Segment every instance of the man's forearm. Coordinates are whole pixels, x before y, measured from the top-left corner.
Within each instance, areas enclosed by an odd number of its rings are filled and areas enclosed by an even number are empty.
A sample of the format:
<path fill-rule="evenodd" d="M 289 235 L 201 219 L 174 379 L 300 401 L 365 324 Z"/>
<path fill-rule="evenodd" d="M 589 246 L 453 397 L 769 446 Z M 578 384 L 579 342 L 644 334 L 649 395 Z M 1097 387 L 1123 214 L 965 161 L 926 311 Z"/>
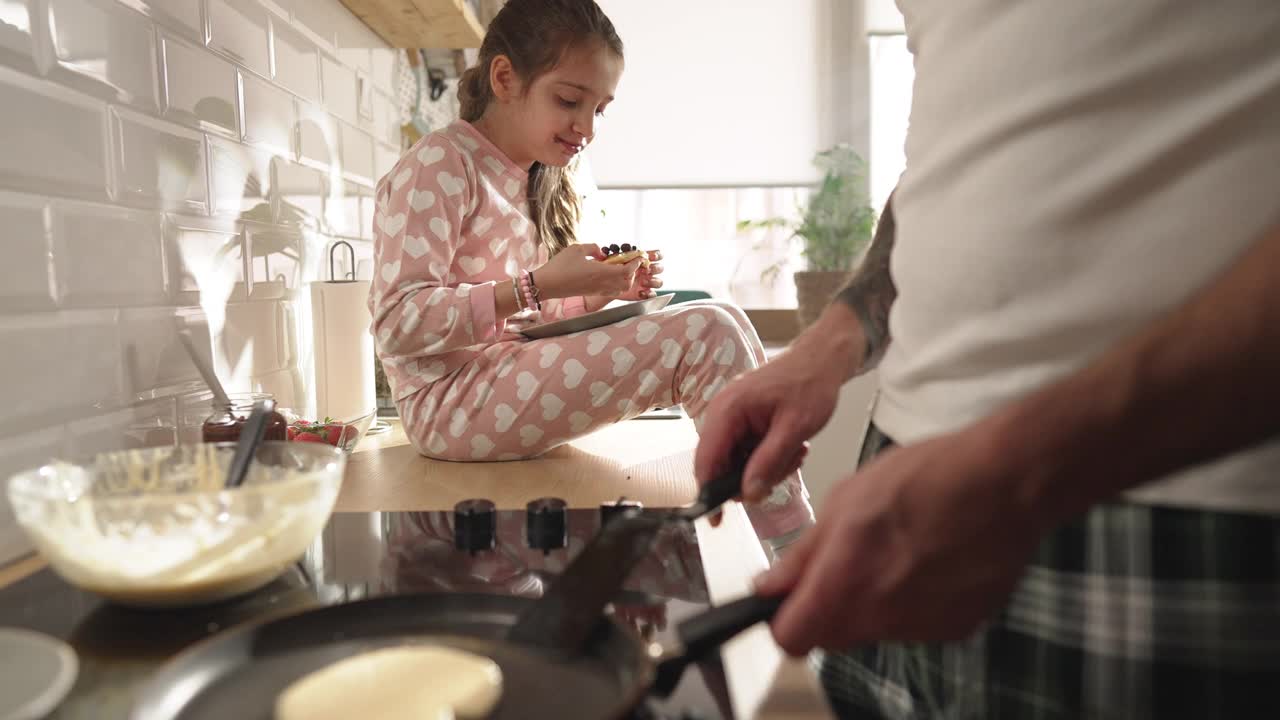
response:
<path fill-rule="evenodd" d="M 801 349 L 809 345 L 827 350 L 822 355 L 835 355 L 835 361 L 843 363 L 844 380 L 868 371 L 877 365 L 889 343 L 888 316 L 897 294 L 889 269 L 889 263 L 896 238 L 896 228 L 891 196 L 884 209 L 864 261 L 849 282 L 835 297 L 820 319 L 799 338 L 796 343 Z"/>
<path fill-rule="evenodd" d="M 1025 473 L 1029 502 L 1047 501 L 1057 522 L 1123 490 L 1249 446 L 1280 432 L 1280 287 L 1280 232 L 1279 228 L 1240 258 L 1229 270 L 1180 309 L 1109 353 L 1086 369 L 999 412 L 988 422 L 994 451 Z"/>

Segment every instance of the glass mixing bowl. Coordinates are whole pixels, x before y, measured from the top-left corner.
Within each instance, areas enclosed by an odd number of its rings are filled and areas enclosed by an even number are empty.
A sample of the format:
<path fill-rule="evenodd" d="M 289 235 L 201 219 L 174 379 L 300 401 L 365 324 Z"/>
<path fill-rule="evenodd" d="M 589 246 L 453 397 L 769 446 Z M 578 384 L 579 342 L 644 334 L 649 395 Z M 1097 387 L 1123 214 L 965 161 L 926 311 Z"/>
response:
<path fill-rule="evenodd" d="M 245 593 L 265 585 L 298 560 L 327 523 L 341 485 L 346 455 L 339 449 L 321 444 L 266 442 L 260 446 L 242 487 L 229 490 L 222 487 L 234 450 L 233 444 L 200 444 L 105 453 L 86 464 L 53 463 L 12 477 L 7 492 L 20 526 L 53 569 L 69 583 L 122 604 L 159 607 L 209 603 Z"/>

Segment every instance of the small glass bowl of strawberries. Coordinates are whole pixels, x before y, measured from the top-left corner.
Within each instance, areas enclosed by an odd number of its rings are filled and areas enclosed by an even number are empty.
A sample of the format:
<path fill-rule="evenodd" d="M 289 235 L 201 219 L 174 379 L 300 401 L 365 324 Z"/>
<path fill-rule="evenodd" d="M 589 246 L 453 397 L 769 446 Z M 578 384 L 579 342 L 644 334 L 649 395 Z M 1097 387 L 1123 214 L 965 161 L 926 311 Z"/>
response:
<path fill-rule="evenodd" d="M 327 417 L 320 421 L 314 421 L 290 416 L 287 431 L 287 439 L 292 442 L 324 443 L 338 448 L 346 452 L 352 451 L 368 429 L 376 413 L 369 414 L 349 421 L 341 421 Z"/>

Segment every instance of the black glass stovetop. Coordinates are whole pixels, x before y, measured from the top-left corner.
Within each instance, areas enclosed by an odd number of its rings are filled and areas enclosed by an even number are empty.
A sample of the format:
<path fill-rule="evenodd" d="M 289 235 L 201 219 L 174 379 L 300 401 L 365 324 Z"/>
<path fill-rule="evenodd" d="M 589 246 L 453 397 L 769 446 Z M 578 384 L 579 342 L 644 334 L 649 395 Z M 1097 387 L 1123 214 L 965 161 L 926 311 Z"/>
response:
<path fill-rule="evenodd" d="M 190 645 L 235 624 L 285 610 L 405 592 L 474 592 L 537 597 L 599 528 L 609 508 L 560 510 L 553 501 L 532 520 L 525 509 L 488 512 L 486 502 L 460 505 L 466 511 L 336 513 L 299 563 L 267 586 L 244 597 L 211 606 L 178 610 L 137 610 L 114 605 L 70 586 L 46 568 L 0 592 L 0 626 L 26 627 L 69 641 L 80 659 L 80 674 L 70 695 L 50 718 L 61 720 L 125 720 L 132 705 L 134 692 L 162 662 Z M 710 607 L 707 585 L 692 526 L 670 526 L 662 531 L 651 552 L 629 578 L 610 610 L 645 638 L 673 646 L 675 624 Z M 635 720 L 733 720 L 719 656 L 689 668 L 675 692 L 666 700 L 651 699 L 634 713 Z"/>

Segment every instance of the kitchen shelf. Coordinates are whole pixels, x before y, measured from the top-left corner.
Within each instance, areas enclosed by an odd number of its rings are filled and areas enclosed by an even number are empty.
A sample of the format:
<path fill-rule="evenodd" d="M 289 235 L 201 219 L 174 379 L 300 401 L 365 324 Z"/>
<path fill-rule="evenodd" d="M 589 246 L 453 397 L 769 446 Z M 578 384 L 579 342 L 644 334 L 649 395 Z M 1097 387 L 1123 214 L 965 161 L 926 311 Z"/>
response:
<path fill-rule="evenodd" d="M 479 48 L 483 39 L 484 29 L 472 8 L 465 0 L 341 0 L 345 6 L 391 46 L 399 48 Z"/>

